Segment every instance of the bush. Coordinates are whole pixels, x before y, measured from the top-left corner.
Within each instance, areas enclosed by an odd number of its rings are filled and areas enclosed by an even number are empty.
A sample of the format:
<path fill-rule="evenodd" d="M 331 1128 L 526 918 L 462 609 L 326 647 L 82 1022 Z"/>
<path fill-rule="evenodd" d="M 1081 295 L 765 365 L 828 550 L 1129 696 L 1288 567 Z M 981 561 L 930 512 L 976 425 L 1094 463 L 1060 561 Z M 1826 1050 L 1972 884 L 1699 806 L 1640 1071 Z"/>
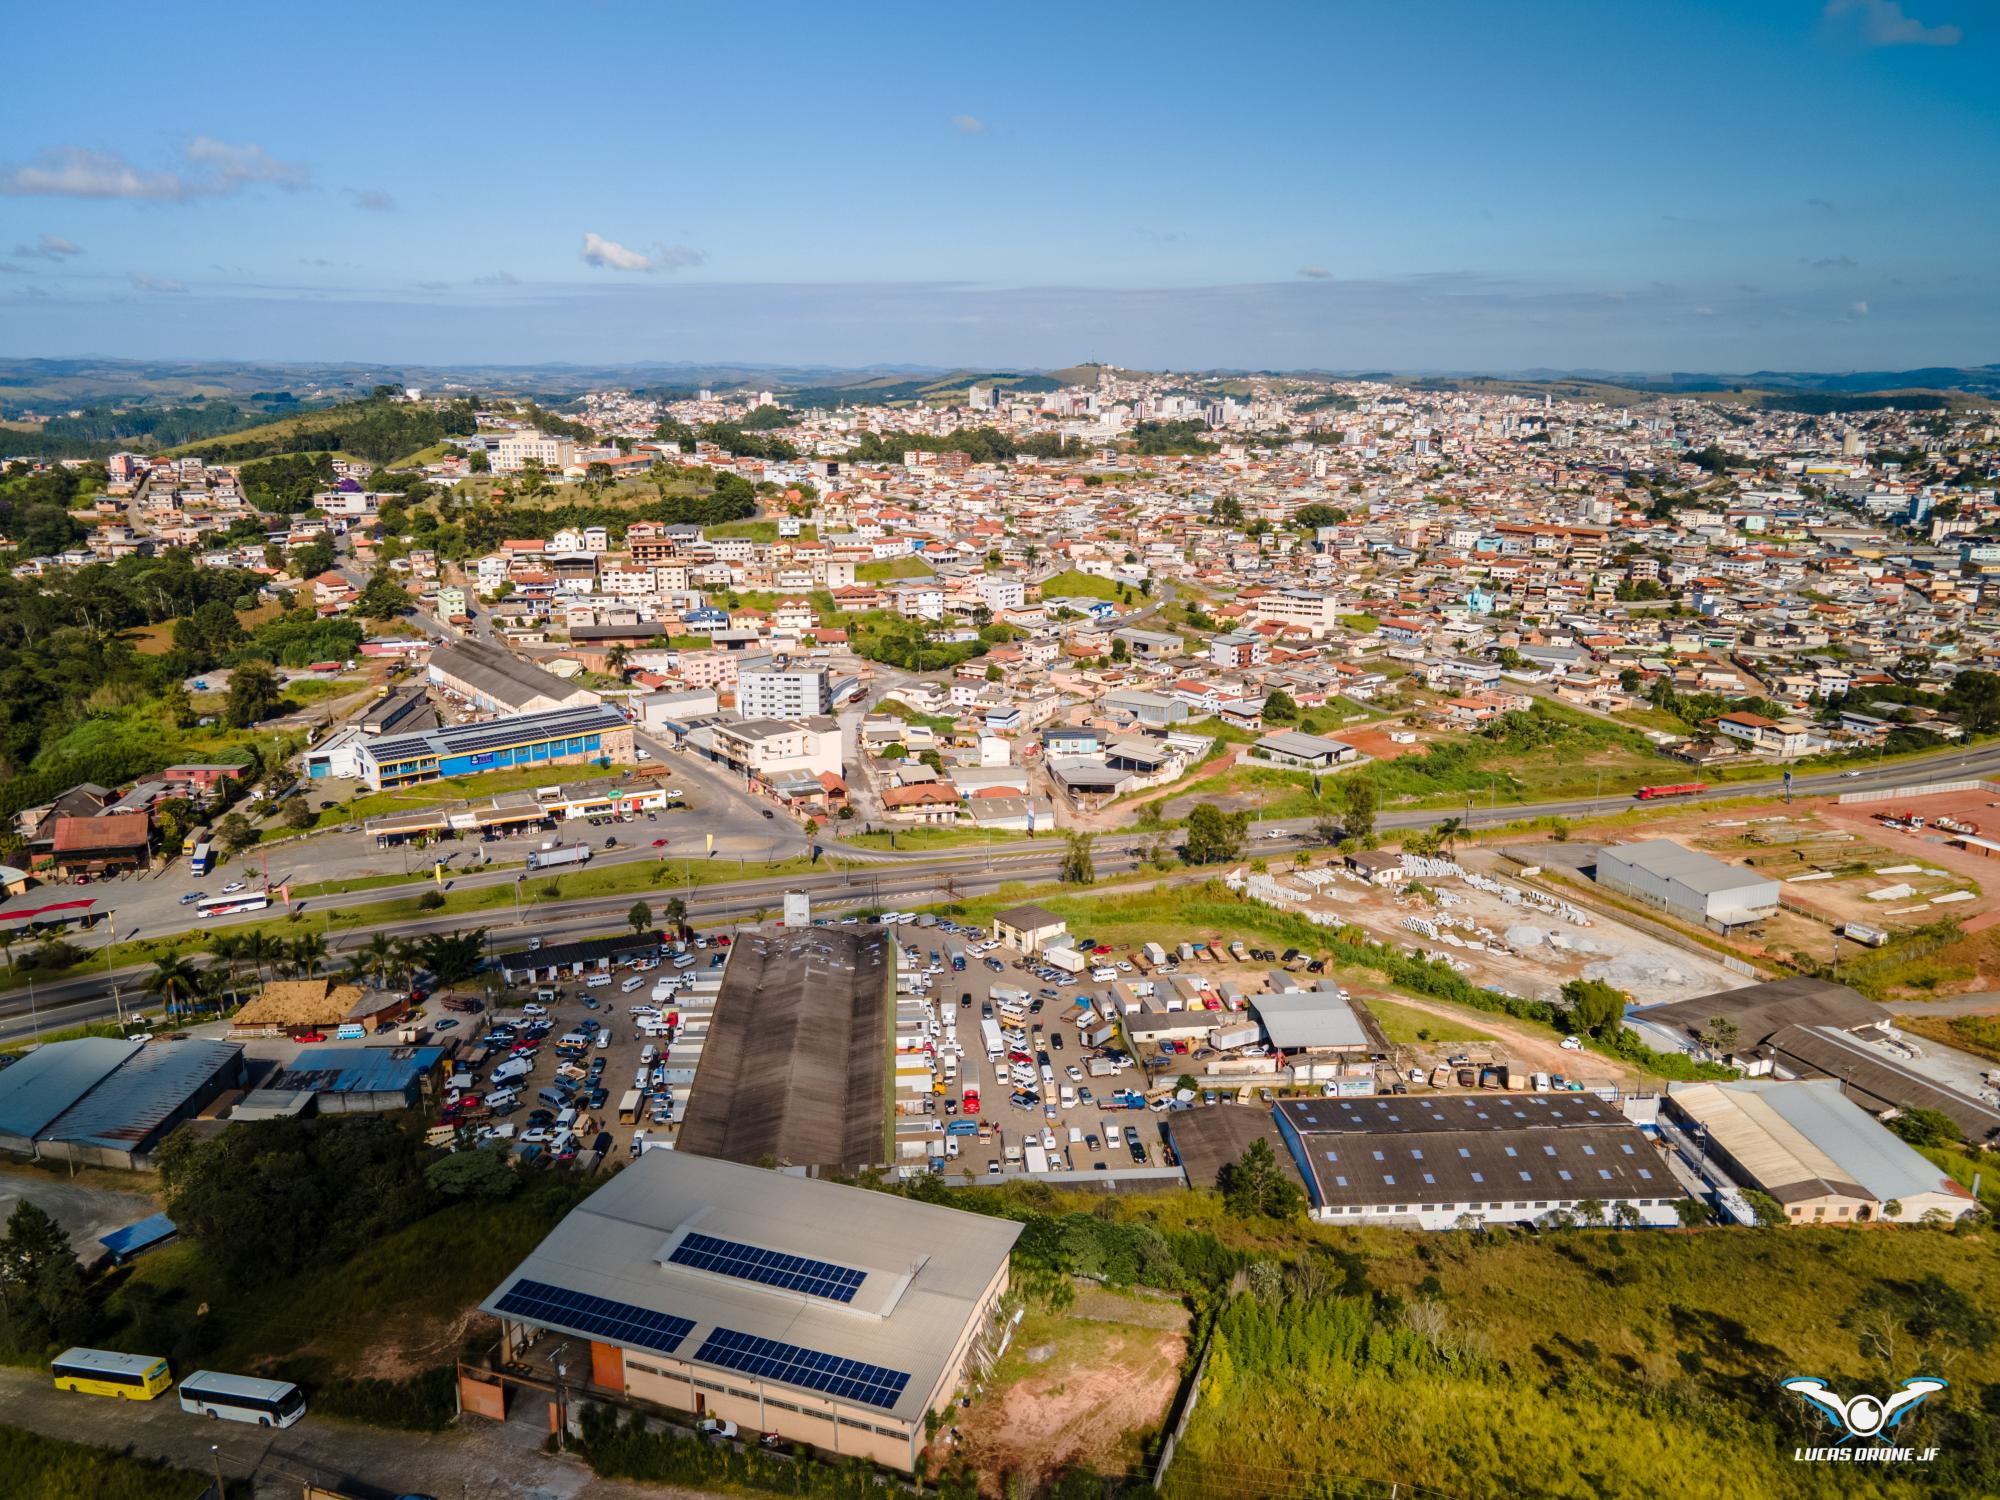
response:
<path fill-rule="evenodd" d="M 343 1377 L 331 1374 L 323 1362 L 305 1357 L 281 1362 L 274 1377 L 300 1385 L 313 1412 L 385 1427 L 417 1431 L 440 1431 L 450 1426 L 456 1416 L 456 1366 L 436 1366 L 403 1380 Z"/>
<path fill-rule="evenodd" d="M 637 1415 L 624 1422 L 608 1407 L 593 1404 L 583 1407 L 579 1419 L 583 1433 L 581 1449 L 597 1474 L 705 1490 L 744 1488 L 787 1494 L 823 1496 L 838 1500 L 879 1500 L 883 1493 L 872 1466 L 854 1460 L 836 1466 L 775 1456 L 754 1448 L 740 1452 L 733 1446 L 674 1431 L 652 1430 Z"/>
<path fill-rule="evenodd" d="M 0 1492 L 14 1500 L 71 1500 L 84 1496 L 102 1500 L 192 1500 L 210 1487 L 204 1474 L 171 1467 L 159 1461 L 36 1435 L 9 1427 L 0 1427 Z"/>

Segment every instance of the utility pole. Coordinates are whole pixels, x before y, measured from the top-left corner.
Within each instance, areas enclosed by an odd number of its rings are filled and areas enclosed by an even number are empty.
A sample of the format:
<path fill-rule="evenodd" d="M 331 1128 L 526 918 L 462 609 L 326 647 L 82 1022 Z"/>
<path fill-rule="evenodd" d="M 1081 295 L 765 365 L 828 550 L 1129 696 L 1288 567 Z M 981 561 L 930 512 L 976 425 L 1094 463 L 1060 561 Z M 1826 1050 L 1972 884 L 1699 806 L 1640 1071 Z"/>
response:
<path fill-rule="evenodd" d="M 223 1480 L 220 1465 L 220 1452 L 219 1445 L 211 1444 L 211 1452 L 215 1475 L 215 1483 L 217 1500 L 226 1500 L 226 1491 Z"/>

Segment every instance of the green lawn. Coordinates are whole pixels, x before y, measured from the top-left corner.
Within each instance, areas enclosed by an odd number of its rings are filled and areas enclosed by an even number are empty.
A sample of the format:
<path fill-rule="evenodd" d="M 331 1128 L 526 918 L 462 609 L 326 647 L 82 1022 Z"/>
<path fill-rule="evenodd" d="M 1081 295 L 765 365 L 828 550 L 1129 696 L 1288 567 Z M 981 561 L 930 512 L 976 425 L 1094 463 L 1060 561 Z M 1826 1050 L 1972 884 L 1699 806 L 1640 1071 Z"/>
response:
<path fill-rule="evenodd" d="M 1384 999 L 1364 996 L 1366 1007 L 1377 1018 L 1388 1041 L 1401 1045 L 1413 1045 L 1425 1042 L 1450 1043 L 1488 1041 L 1494 1040 L 1492 1033 Z"/>
<path fill-rule="evenodd" d="M 777 521 L 768 519 L 752 519 L 729 522 L 703 528 L 704 536 L 711 539 L 731 538 L 748 539 L 761 543 L 772 543 L 779 540 Z M 810 542 L 818 539 L 817 527 L 809 522 L 801 525 L 798 540 Z"/>
<path fill-rule="evenodd" d="M 1047 599 L 1069 596 L 1095 598 L 1116 601 L 1120 596 L 1121 586 L 1129 596 L 1135 591 L 1129 586 L 1123 586 L 1113 580 L 1074 570 L 1069 570 L 1051 576 L 1039 585 L 1041 597 Z"/>
<path fill-rule="evenodd" d="M 856 566 L 855 574 L 858 581 L 876 583 L 935 577 L 934 570 L 915 555 L 865 563 Z"/>
<path fill-rule="evenodd" d="M 503 770 L 438 780 L 396 789 L 364 793 L 319 812 L 314 827 L 324 828 L 443 803 L 479 798 L 548 785 L 576 776 L 585 779 L 616 776 L 614 771 L 589 765 L 548 767 L 522 770 Z M 305 794 L 316 802 L 323 799 L 313 798 L 310 786 Z"/>

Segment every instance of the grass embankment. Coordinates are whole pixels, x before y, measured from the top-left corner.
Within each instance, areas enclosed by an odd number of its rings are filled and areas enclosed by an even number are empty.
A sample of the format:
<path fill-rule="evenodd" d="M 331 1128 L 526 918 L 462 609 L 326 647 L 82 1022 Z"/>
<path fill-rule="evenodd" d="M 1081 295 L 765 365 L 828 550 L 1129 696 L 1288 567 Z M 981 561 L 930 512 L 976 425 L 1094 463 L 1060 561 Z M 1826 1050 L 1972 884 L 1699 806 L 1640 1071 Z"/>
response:
<path fill-rule="evenodd" d="M 1349 1291 L 1351 1320 L 1324 1314 L 1327 1298 L 1260 1310 L 1246 1298 L 1225 1318 L 1227 1358 L 1203 1394 L 1164 1487 L 1169 1500 L 1228 1493 L 1285 1491 L 1322 1475 L 1305 1493 L 1374 1496 L 1396 1481 L 1409 1493 L 1627 1498 L 1719 1494 L 1756 1500 L 1825 1495 L 1886 1497 L 1992 1492 L 1989 1423 L 1972 1400 L 1924 1414 L 1898 1440 L 1947 1448 L 1937 1466 L 1807 1466 L 1793 1462 L 1794 1446 L 1831 1442 L 1831 1429 L 1807 1406 L 1784 1398 L 1777 1382 L 1803 1369 L 1863 1388 L 1902 1376 L 1948 1350 L 1954 1387 L 1967 1390 L 2000 1376 L 1990 1313 L 2000 1282 L 1990 1245 L 1928 1230 L 1777 1229 L 1765 1231 L 1566 1233 L 1540 1237 L 1402 1236 L 1379 1231 L 1299 1232 L 1251 1246 L 1251 1253 L 1316 1266 L 1315 1280 Z M 1894 1372 L 1877 1363 L 1868 1330 L 1889 1329 L 1898 1343 Z M 1910 1332 L 1928 1298 L 1945 1313 L 1922 1337 Z M 1192 1215 L 1214 1200 L 1192 1198 L 1163 1206 Z"/>
<path fill-rule="evenodd" d="M 1095 598 L 1117 602 L 1122 596 L 1129 597 L 1135 593 L 1133 586 L 1111 579 L 1071 569 L 1051 576 L 1039 585 L 1041 597 L 1045 600 L 1067 597 Z"/>
<path fill-rule="evenodd" d="M 1364 997 L 1367 1008 L 1376 1018 L 1390 1043 L 1405 1045 L 1493 1041 L 1491 1031 L 1482 1031 L 1471 1025 L 1456 1022 L 1419 1010 L 1374 997 Z"/>
<path fill-rule="evenodd" d="M 985 844 L 1019 844 L 1025 846 L 1034 842 L 1026 833 L 966 826 L 920 826 L 903 829 L 838 836 L 841 843 L 864 849 L 916 851 L 952 848 Z"/>
<path fill-rule="evenodd" d="M 1898 1029 L 1950 1046 L 1996 1063 L 2000 1063 L 2000 1016 L 1972 1015 L 1949 1017 L 1914 1015 L 1900 1015 L 1895 1019 Z"/>
<path fill-rule="evenodd" d="M 191 1500 L 213 1488 L 208 1475 L 120 1452 L 51 1438 L 0 1425 L 0 1492 L 13 1500 L 183 1500 Z"/>

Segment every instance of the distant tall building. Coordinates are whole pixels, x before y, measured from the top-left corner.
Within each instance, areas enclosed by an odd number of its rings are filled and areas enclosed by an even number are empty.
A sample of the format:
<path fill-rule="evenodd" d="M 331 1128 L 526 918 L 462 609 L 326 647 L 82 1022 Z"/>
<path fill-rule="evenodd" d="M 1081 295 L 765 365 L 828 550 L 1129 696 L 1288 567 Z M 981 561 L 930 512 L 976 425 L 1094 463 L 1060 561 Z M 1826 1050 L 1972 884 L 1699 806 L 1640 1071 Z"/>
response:
<path fill-rule="evenodd" d="M 990 385 L 980 385 L 975 384 L 968 389 L 968 407 L 973 410 L 994 410 L 997 405 L 997 397 L 996 388 Z"/>
<path fill-rule="evenodd" d="M 744 718 L 797 719 L 831 712 L 830 676 L 825 669 L 815 668 L 787 671 L 751 671 L 739 675 L 736 692 L 738 713 Z"/>

